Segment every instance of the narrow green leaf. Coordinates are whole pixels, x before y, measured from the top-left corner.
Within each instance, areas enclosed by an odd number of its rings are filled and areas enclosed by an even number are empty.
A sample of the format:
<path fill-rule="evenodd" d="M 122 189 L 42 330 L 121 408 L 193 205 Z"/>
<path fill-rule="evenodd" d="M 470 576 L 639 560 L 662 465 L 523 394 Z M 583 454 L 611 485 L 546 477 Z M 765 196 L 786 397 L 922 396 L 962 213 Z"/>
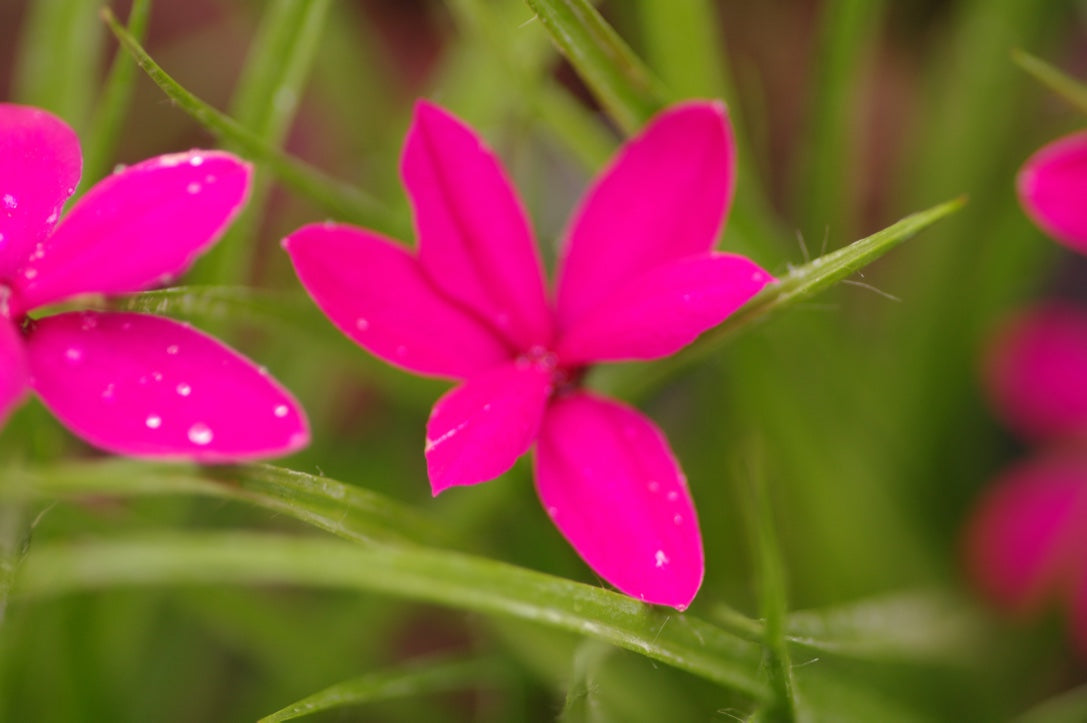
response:
<path fill-rule="evenodd" d="M 285 183 L 301 194 L 309 198 L 337 218 L 386 232 L 396 236 L 401 234 L 400 222 L 379 202 L 356 188 L 335 180 L 316 169 L 278 150 L 225 114 L 212 107 L 185 89 L 164 71 L 120 24 L 109 9 L 102 9 L 103 18 L 119 41 L 153 82 L 182 110 L 191 116 L 207 130 L 222 140 L 233 144 L 249 157 L 258 162 L 263 163 Z"/>
<path fill-rule="evenodd" d="M 260 719 L 259 723 L 278 723 L 324 711 L 398 698 L 421 696 L 486 683 L 502 673 L 495 660 L 485 658 L 461 660 L 417 660 L 397 668 L 367 674 L 338 683 L 296 702 Z"/>
<path fill-rule="evenodd" d="M 209 496 L 239 501 L 294 518 L 343 538 L 357 542 L 433 542 L 443 539 L 437 525 L 404 505 L 362 488 L 288 469 L 263 464 L 215 467 L 200 467 L 115 459 L 91 462 L 74 462 L 49 466 L 20 468 L 6 474 L 0 496 L 7 499 L 110 495 L 132 496 L 185 495 Z"/>
<path fill-rule="evenodd" d="M 651 67 L 661 78 L 675 98 L 692 97 L 727 97 L 728 82 L 725 71 L 727 60 L 723 51 L 720 34 L 720 24 L 713 0 L 637 0 L 641 27 L 646 46 L 646 57 Z"/>
<path fill-rule="evenodd" d="M 93 20 L 102 0 L 36 0 L 25 5 L 27 12 L 20 37 L 16 66 L 13 97 L 19 102 L 44 108 L 60 116 L 81 134 L 85 128 L 99 80 L 100 65 L 95 61 L 99 56 L 102 39 L 101 27 Z"/>
<path fill-rule="evenodd" d="M 764 667 L 773 697 L 759 713 L 762 720 L 784 723 L 792 723 L 797 717 L 792 666 L 786 640 L 787 595 L 784 565 L 773 518 L 773 509 L 765 473 L 762 469 L 760 452 L 752 450 L 749 454 L 749 467 L 745 476 L 750 477 L 751 495 L 751 508 L 750 521 L 752 544 L 756 557 L 755 567 L 758 571 L 761 615 L 763 620 Z"/>
<path fill-rule="evenodd" d="M 884 5 L 877 0 L 831 0 L 823 9 L 817 64 L 810 93 L 811 108 L 805 169 L 796 191 L 803 221 L 802 231 L 809 238 L 821 238 L 832 225 L 836 236 L 841 238 L 850 231 L 851 210 L 847 202 L 851 189 L 848 183 L 856 176 L 857 136 L 854 120 L 856 116 L 861 74 L 871 64 L 864 62 L 864 54 L 872 45 Z"/>
<path fill-rule="evenodd" d="M 89 132 L 84 143 L 84 164 L 79 193 L 84 191 L 106 175 L 111 167 L 124 122 L 124 118 L 131 102 L 137 67 L 130 55 L 119 51 L 115 56 L 103 90 L 91 120 Z M 143 39 L 150 18 L 151 0 L 134 0 L 128 18 L 127 30 L 136 39 Z"/>
<path fill-rule="evenodd" d="M 665 104 L 661 85 L 588 0 L 526 0 L 563 54 L 585 81 L 607 112 L 628 135 L 635 132 Z"/>
<path fill-rule="evenodd" d="M 1087 113 L 1087 86 L 1062 71 L 1040 59 L 1022 50 L 1017 49 L 1012 52 L 1014 62 L 1036 79 L 1081 112 Z"/>
<path fill-rule="evenodd" d="M 1081 723 L 1087 719 L 1087 685 L 1083 685 L 1047 700 L 1015 719 L 1013 723 Z"/>
<path fill-rule="evenodd" d="M 310 587 L 359 590 L 448 606 L 458 609 L 525 620 L 610 643 L 708 679 L 756 699 L 766 698 L 766 686 L 756 678 L 760 649 L 694 617 L 654 608 L 620 594 L 497 562 L 455 553 L 412 547 L 365 547 L 343 541 L 244 533 L 211 534 L 193 533 L 94 541 L 40 543 L 33 548 L 17 572 L 16 594 L 31 597 L 55 596 L 90 589 L 137 585 L 220 584 L 286 584 Z"/>
<path fill-rule="evenodd" d="M 273 0 L 263 11 L 260 25 L 247 57 L 233 102 L 232 115 L 240 124 L 269 146 L 279 149 L 293 120 L 313 61 L 320 44 L 331 0 Z M 269 184 L 265 174 L 257 172 L 246 207 L 218 245 L 211 249 L 194 271 L 202 277 L 219 283 L 246 282 L 250 276 L 256 241 L 256 236 L 267 200 Z M 226 149 L 245 153 L 245 148 L 230 142 Z"/>
<path fill-rule="evenodd" d="M 678 370 L 706 357 L 730 336 L 771 314 L 789 307 L 822 291 L 871 263 L 898 245 L 936 222 L 957 211 L 966 204 L 965 198 L 959 198 L 911 215 L 874 234 L 791 270 L 775 283 L 767 287 L 735 314 L 678 355 L 652 364 L 632 383 L 624 396 L 637 396 L 644 393 Z"/>

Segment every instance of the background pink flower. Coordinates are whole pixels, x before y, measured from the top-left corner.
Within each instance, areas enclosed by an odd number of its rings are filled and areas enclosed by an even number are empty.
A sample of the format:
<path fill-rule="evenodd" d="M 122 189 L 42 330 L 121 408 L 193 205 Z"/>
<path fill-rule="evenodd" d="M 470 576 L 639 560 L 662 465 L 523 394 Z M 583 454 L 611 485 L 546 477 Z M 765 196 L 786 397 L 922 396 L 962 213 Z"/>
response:
<path fill-rule="evenodd" d="M 1087 132 L 1079 132 L 1048 144 L 1033 155 L 1022 168 L 1018 177 L 1018 192 L 1022 205 L 1034 222 L 1049 234 L 1076 251 L 1087 254 Z"/>
<path fill-rule="evenodd" d="M 0 103 L 0 422 L 30 390 L 69 428 L 92 445 L 120 454 L 227 462 L 277 455 L 297 450 L 309 441 L 304 413 L 290 394 L 251 362 L 207 335 L 169 319 L 133 313 L 70 312 L 32 318 L 28 312 L 85 294 L 111 294 L 143 290 L 185 270 L 219 236 L 243 205 L 250 183 L 250 167 L 227 153 L 198 151 L 152 158 L 113 175 L 90 189 L 58 223 L 59 213 L 80 179 L 81 157 L 77 138 L 66 124 L 40 109 Z"/>
<path fill-rule="evenodd" d="M 377 356 L 416 373 L 464 380 L 436 403 L 427 427 L 426 459 L 433 492 L 489 480 L 507 471 L 535 443 L 535 480 L 541 502 L 556 525 L 595 572 L 626 593 L 649 602 L 686 608 L 701 585 L 704 568 L 700 532 L 686 481 L 660 431 L 639 412 L 580 389 L 578 383 L 592 362 L 658 358 L 675 352 L 724 319 L 774 279 L 746 258 L 711 251 L 733 190 L 733 137 L 722 105 L 704 102 L 683 103 L 661 114 L 624 147 L 588 191 L 567 232 L 552 306 L 526 214 L 498 161 L 471 129 L 437 106 L 419 102 L 403 153 L 401 170 L 414 210 L 419 246 L 416 254 L 370 231 L 332 223 L 302 227 L 284 241 L 300 279 L 320 307 L 344 333 Z"/>

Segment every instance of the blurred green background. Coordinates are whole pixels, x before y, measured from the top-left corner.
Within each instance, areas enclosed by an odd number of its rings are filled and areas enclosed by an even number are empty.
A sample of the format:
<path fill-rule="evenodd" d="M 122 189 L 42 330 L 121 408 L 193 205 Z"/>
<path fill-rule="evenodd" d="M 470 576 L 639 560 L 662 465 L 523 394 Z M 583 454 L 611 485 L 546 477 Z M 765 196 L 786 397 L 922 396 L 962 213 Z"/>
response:
<path fill-rule="evenodd" d="M 655 98 L 725 97 L 742 144 L 738 193 L 721 247 L 750 255 L 776 275 L 882 228 L 907 214 L 966 193 L 968 206 L 838 287 L 742 331 L 691 364 L 596 369 L 587 382 L 639 405 L 664 429 L 690 481 L 706 541 L 707 579 L 689 614 L 727 627 L 731 615 L 762 619 L 773 570 L 758 532 L 773 521 L 790 611 L 789 630 L 841 644 L 837 653 L 791 644 L 795 712 L 601 642 L 467 605 L 421 603 L 429 596 L 275 584 L 185 583 L 85 590 L 56 582 L 59 595 L 12 596 L 0 627 L 0 721 L 253 721 L 329 685 L 369 673 L 401 681 L 403 695 L 319 713 L 311 720 L 442 721 L 629 720 L 1011 720 L 1087 720 L 1087 692 L 1041 709 L 1034 707 L 1087 681 L 1087 671 L 1056 619 L 1021 624 L 993 618 L 962 579 L 958 537 L 979 489 L 1022 450 L 987 412 L 976 381 L 981 344 L 1001 315 L 1036 297 L 1082 298 L 1087 262 L 1058 248 L 1027 222 L 1014 197 L 1014 174 L 1033 149 L 1084 124 L 1076 112 L 1014 65 L 1010 51 L 1022 48 L 1079 77 L 1087 76 L 1087 3 L 1037 0 L 615 0 L 598 5 L 603 16 L 653 74 Z M 261 138 L 377 199 L 358 213 L 410 242 L 410 215 L 396 171 L 414 98 L 430 97 L 468 120 L 496 149 L 517 181 L 550 264 L 570 209 L 628 125 L 553 45 L 547 29 L 522 0 L 192 0 L 153 3 L 144 41 L 148 52 L 187 90 L 230 114 Z M 288 231 L 331 213 L 260 166 L 260 190 L 237 228 L 182 281 L 195 290 L 143 300 L 222 337 L 265 365 L 303 401 L 313 426 L 313 446 L 277 464 L 404 503 L 392 531 L 414 513 L 436 545 L 601 587 L 553 528 L 537 502 L 526 460 L 498 481 L 431 499 L 421 450 L 429 407 L 446 386 L 388 368 L 338 335 L 302 294 L 278 242 Z M 41 546 L 70 551 L 118 538 L 249 529 L 287 540 L 321 534 L 285 514 L 226 496 L 172 494 L 153 465 L 104 462 L 31 401 L 10 420 L 0 437 L 0 543 L 16 575 Z M 51 108 L 83 138 L 91 177 L 156 154 L 220 144 L 141 74 L 133 75 L 131 103 L 102 101 L 117 43 L 97 15 L 103 0 L 3 0 L 0 4 L 0 98 Z M 233 485 L 232 471 L 184 470 L 191 478 Z M 773 651 L 755 657 L 749 674 L 773 679 Z M 660 613 L 649 629 L 683 628 L 683 617 Z M 397 666 L 431 655 L 409 674 Z M 132 6 L 111 4 L 123 21 Z"/>

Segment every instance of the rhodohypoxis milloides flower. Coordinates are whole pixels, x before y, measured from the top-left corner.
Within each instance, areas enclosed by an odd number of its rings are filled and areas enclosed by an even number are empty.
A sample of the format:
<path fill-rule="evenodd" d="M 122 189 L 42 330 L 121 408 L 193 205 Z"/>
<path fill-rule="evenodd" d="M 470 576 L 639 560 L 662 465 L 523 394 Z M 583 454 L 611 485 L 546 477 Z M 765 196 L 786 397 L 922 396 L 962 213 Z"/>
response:
<path fill-rule="evenodd" d="M 535 443 L 535 481 L 540 500 L 556 526 L 597 574 L 627 594 L 649 602 L 686 608 L 701 585 L 704 569 L 700 531 L 686 481 L 661 432 L 639 412 L 579 388 L 587 367 L 595 362 L 656 358 L 672 354 L 733 312 L 773 278 L 745 257 L 711 251 L 732 193 L 734 153 L 731 131 L 722 104 L 691 102 L 663 112 L 623 149 L 590 189 L 568 230 L 552 304 L 528 221 L 500 163 L 470 128 L 439 107 L 420 101 L 406 142 L 400 169 L 414 209 L 418 246 L 416 254 L 370 231 L 329 223 L 303 227 L 284 241 L 303 285 L 333 322 L 352 339 L 386 361 L 421 374 L 464 380 L 436 403 L 427 426 L 426 459 L 433 492 L 489 480 L 505 472 Z"/>
<path fill-rule="evenodd" d="M 113 294 L 143 290 L 183 270 L 220 235 L 245 202 L 250 182 L 250 167 L 227 153 L 198 151 L 152 158 L 115 174 L 90 189 L 57 224 L 61 209 L 79 181 L 82 162 L 78 140 L 67 124 L 40 109 L 0 103 L 0 424 L 31 389 L 70 430 L 97 447 L 120 454 L 217 462 L 237 461 L 288 453 L 309 442 L 305 416 L 292 396 L 257 366 L 214 339 L 183 324 L 160 317 L 135 313 L 80 311 L 33 317 L 31 311 L 86 294 Z"/>
<path fill-rule="evenodd" d="M 1015 614 L 1032 614 L 1048 603 L 1057 602 L 1069 611 L 1078 643 L 1087 652 L 1087 446 L 1087 314 L 1082 309 L 1053 302 L 1021 313 L 1003 327 L 988 355 L 985 375 L 988 391 L 998 412 L 1014 430 L 1049 447 L 1039 455 L 1006 471 L 982 498 L 966 535 L 968 561 L 973 578 L 990 599 Z"/>

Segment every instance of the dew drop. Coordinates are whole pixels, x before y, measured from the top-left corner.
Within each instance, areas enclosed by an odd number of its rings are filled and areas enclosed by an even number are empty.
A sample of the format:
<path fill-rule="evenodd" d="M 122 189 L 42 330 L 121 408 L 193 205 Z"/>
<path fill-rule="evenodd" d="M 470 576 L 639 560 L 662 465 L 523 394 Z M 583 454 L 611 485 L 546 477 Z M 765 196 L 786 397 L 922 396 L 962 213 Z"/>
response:
<path fill-rule="evenodd" d="M 361 317 L 356 319 L 355 326 L 360 331 L 366 331 L 369 327 L 369 323 L 367 319 Z"/>
<path fill-rule="evenodd" d="M 33 268 L 26 268 L 23 273 L 24 277 L 28 280 L 36 278 L 38 274 L 37 270 Z"/>
<path fill-rule="evenodd" d="M 212 430 L 205 424 L 201 423 L 196 423 L 191 426 L 188 431 L 188 437 L 189 441 L 196 445 L 203 446 L 209 444 L 213 438 Z"/>
<path fill-rule="evenodd" d="M 763 279 L 763 275 L 758 272 L 754 272 L 751 276 L 751 281 L 755 283 L 761 282 Z"/>
<path fill-rule="evenodd" d="M 198 167 L 202 165 L 204 161 L 203 157 L 199 155 L 195 155 L 191 157 L 189 162 L 192 167 Z"/>
<path fill-rule="evenodd" d="M 112 402 L 114 398 L 115 388 L 115 384 L 109 383 L 102 392 L 100 397 L 105 401 Z"/>
<path fill-rule="evenodd" d="M 18 201 L 15 196 L 9 193 L 7 193 L 2 196 L 2 200 L 3 204 L 7 209 L 12 210 L 16 209 L 18 206 Z"/>
<path fill-rule="evenodd" d="M 202 190 L 202 186 L 196 182 L 192 182 L 187 185 L 186 189 L 189 194 L 197 194 Z"/>
<path fill-rule="evenodd" d="M 163 377 L 162 373 L 157 371 L 155 371 L 151 375 L 154 381 L 158 382 L 162 381 Z"/>
<path fill-rule="evenodd" d="M 657 550 L 655 554 L 655 561 L 656 567 L 661 568 L 669 563 L 669 559 L 666 555 L 663 550 Z"/>
<path fill-rule="evenodd" d="M 52 225 L 57 221 L 58 215 L 57 211 L 54 210 L 46 219 L 46 223 Z"/>
<path fill-rule="evenodd" d="M 34 250 L 31 257 L 33 259 L 40 259 L 44 257 L 45 253 L 44 244 L 40 243 L 35 244 Z"/>
<path fill-rule="evenodd" d="M 83 357 L 83 352 L 81 349 L 74 347 L 69 347 L 65 352 L 65 357 L 70 364 L 75 364 L 81 361 Z"/>
<path fill-rule="evenodd" d="M 655 493 L 659 492 L 660 488 L 660 483 L 655 480 L 650 480 L 647 485 L 648 489 L 651 493 Z"/>
<path fill-rule="evenodd" d="M 170 355 L 177 355 L 179 352 L 179 345 L 169 345 L 166 349 L 166 353 Z"/>
<path fill-rule="evenodd" d="M 667 500 L 673 502 L 678 499 L 678 492 L 674 491 L 669 491 L 667 494 Z"/>
<path fill-rule="evenodd" d="M 89 314 L 87 314 L 82 317 L 81 326 L 81 331 L 90 331 L 96 328 L 98 322 L 96 317 Z"/>
<path fill-rule="evenodd" d="M 289 412 L 289 408 L 285 405 L 281 404 L 276 406 L 274 410 L 274 414 L 277 418 L 281 418 L 286 417 Z"/>
<path fill-rule="evenodd" d="M 126 164 L 116 164 L 113 169 L 113 173 L 116 174 L 120 173 L 127 168 Z"/>
<path fill-rule="evenodd" d="M 157 415 L 149 415 L 145 421 L 145 425 L 150 429 L 157 429 L 161 427 L 162 421 L 161 417 Z"/>
<path fill-rule="evenodd" d="M 207 184 L 214 184 L 217 180 L 217 175 L 209 174 L 205 176 L 204 182 Z"/>
<path fill-rule="evenodd" d="M 680 525 L 683 521 L 683 517 L 678 514 L 673 517 L 673 521 L 676 526 Z"/>
<path fill-rule="evenodd" d="M 553 518 L 558 515 L 558 508 L 554 506 L 548 506 L 546 510 L 549 516 Z"/>
<path fill-rule="evenodd" d="M 188 397 L 191 393 L 192 389 L 190 385 L 186 383 L 179 383 L 176 388 L 177 394 L 183 397 Z"/>

